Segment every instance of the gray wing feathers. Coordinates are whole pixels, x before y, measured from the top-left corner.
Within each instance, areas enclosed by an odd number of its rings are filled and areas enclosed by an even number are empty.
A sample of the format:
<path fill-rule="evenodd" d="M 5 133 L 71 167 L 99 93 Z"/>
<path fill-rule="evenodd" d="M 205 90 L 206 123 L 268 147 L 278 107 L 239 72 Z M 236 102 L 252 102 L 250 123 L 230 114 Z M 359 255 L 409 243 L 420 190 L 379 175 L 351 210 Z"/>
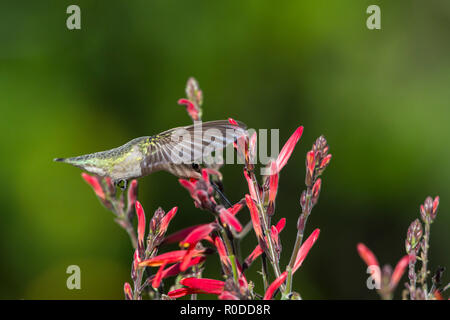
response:
<path fill-rule="evenodd" d="M 234 142 L 240 137 L 247 134 L 246 130 L 246 126 L 243 122 L 238 122 L 238 126 L 230 124 L 226 119 L 196 124 L 190 126 L 175 128 L 164 132 L 150 138 L 150 143 L 147 154 L 142 163 L 143 173 L 148 174 L 152 172 L 165 169 L 170 165 L 198 163 L 213 152 L 224 148 L 229 144 Z"/>

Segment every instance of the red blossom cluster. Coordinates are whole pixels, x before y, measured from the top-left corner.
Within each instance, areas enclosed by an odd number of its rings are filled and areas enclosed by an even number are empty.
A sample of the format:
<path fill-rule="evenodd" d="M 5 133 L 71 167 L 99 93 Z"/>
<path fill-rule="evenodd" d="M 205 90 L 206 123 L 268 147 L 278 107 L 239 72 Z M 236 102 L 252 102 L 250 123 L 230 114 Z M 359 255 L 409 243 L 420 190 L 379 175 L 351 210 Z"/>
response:
<path fill-rule="evenodd" d="M 82 177 L 93 189 L 103 205 L 115 214 L 117 223 L 127 231 L 131 238 L 134 250 L 131 272 L 132 283 L 124 283 L 125 299 L 141 299 L 145 293 L 152 299 L 175 299 L 190 295 L 194 298 L 199 294 L 215 295 L 220 299 L 232 300 L 245 299 L 301 299 L 300 294 L 293 290 L 293 278 L 320 235 L 320 229 L 315 229 L 303 242 L 307 220 L 318 201 L 323 184 L 321 177 L 331 160 L 328 143 L 322 135 L 318 138 L 306 155 L 305 189 L 300 196 L 301 211 L 297 221 L 297 235 L 289 263 L 281 268 L 282 245 L 280 235 L 286 226 L 286 217 L 280 217 L 275 224 L 272 220 L 276 213 L 276 203 L 281 171 L 286 165 L 303 133 L 303 127 L 299 126 L 284 145 L 277 157 L 264 168 L 262 177 L 257 178 L 255 164 L 257 133 L 240 137 L 233 145 L 244 161 L 243 173 L 248 189 L 248 194 L 244 194 L 241 200 L 233 204 L 226 198 L 221 187 L 222 176 L 216 167 L 201 168 L 201 177 L 197 179 L 179 179 L 179 184 L 188 191 L 196 207 L 210 213 L 212 218 L 209 223 L 191 226 L 167 235 L 169 225 L 177 213 L 177 206 L 166 212 L 160 208 L 155 211 L 147 226 L 145 212 L 137 197 L 138 182 L 134 179 L 129 185 L 125 204 L 124 193 L 119 194 L 110 179 L 93 176 L 83 173 Z M 368 267 L 373 284 L 382 298 L 391 299 L 395 290 L 408 267 L 408 282 L 403 295 L 414 299 L 439 299 L 445 288 L 440 288 L 441 268 L 434 274 L 431 288 L 427 288 L 429 238 L 431 225 L 435 219 L 439 204 L 439 196 L 434 199 L 428 197 L 420 208 L 421 223 L 417 218 L 408 229 L 405 244 L 407 254 L 401 258 L 394 269 L 387 265 L 381 269 L 376 256 L 362 243 L 357 244 L 357 251 Z M 186 89 L 187 99 L 179 99 L 179 104 L 185 105 L 187 112 L 193 121 L 201 120 L 203 96 L 196 80 L 190 77 Z M 216 257 L 221 263 L 222 279 L 204 279 L 202 274 L 210 259 Z M 255 281 L 247 279 L 246 272 L 257 260 L 261 261 L 262 288 L 255 286 Z M 245 260 L 241 258 L 240 243 L 251 231 L 255 234 L 256 247 L 247 254 Z M 176 277 L 171 286 L 162 285 L 170 277 Z M 241 212 L 245 205 L 250 213 L 248 220 Z M 166 250 L 168 244 L 179 244 L 175 250 Z M 416 261 L 421 261 L 421 269 L 416 273 Z M 137 222 L 136 231 L 132 223 L 136 216 Z M 230 124 L 238 125 L 236 121 L 230 118 Z M 244 219 L 249 221 L 243 224 Z"/>
<path fill-rule="evenodd" d="M 435 220 L 439 204 L 439 197 L 432 198 L 428 196 L 424 203 L 420 207 L 420 215 L 425 227 L 425 231 L 419 219 L 414 220 L 410 225 L 407 231 L 405 242 L 405 249 L 407 254 L 400 259 L 393 271 L 389 265 L 385 265 L 381 271 L 377 258 L 364 244 L 360 243 L 357 246 L 357 250 L 361 258 L 368 265 L 368 271 L 381 298 L 386 299 L 392 299 L 396 288 L 406 270 L 408 270 L 408 275 L 409 283 L 405 283 L 405 288 L 402 295 L 404 299 L 419 300 L 442 299 L 441 292 L 449 287 L 449 284 L 444 288 L 440 288 L 443 268 L 438 268 L 432 279 L 432 285 L 428 290 L 428 285 L 426 280 L 429 273 L 428 267 L 428 253 L 430 237 L 430 225 Z M 421 262 L 421 268 L 416 272 L 416 264 L 418 260 Z"/>

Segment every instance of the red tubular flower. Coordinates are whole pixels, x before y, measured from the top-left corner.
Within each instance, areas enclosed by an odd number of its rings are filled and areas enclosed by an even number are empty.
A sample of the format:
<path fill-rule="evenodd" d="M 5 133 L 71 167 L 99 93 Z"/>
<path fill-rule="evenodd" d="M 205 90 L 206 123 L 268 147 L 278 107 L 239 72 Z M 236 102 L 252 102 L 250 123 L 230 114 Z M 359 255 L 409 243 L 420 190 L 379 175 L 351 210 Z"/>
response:
<path fill-rule="evenodd" d="M 181 284 L 186 286 L 188 288 L 182 288 L 171 291 L 168 294 L 169 297 L 174 298 L 179 298 L 189 294 L 209 294 L 222 295 L 225 283 L 222 281 L 212 279 L 200 278 L 185 278 L 180 281 Z"/>
<path fill-rule="evenodd" d="M 318 238 L 320 233 L 320 229 L 315 229 L 312 233 L 302 245 L 299 250 L 296 258 L 292 272 L 293 273 L 301 266 L 304 260 L 312 247 Z"/>
<path fill-rule="evenodd" d="M 272 173 L 269 178 L 269 200 L 270 202 L 274 202 L 277 194 L 278 185 L 279 177 L 277 164 L 276 162 L 272 162 L 271 165 L 271 173 Z"/>
<path fill-rule="evenodd" d="M 378 261 L 376 257 L 371 250 L 367 248 L 364 244 L 360 243 L 358 243 L 357 248 L 357 250 L 359 254 L 362 259 L 366 264 L 369 267 L 375 266 L 376 268 L 372 269 L 372 273 L 371 274 L 375 281 L 377 285 L 377 286 L 381 284 L 381 276 L 380 269 Z"/>
<path fill-rule="evenodd" d="M 178 207 L 174 207 L 162 218 L 160 226 L 160 233 L 163 234 L 167 231 L 168 225 L 175 215 L 178 209 Z"/>
<path fill-rule="evenodd" d="M 279 234 L 282 230 L 283 230 L 286 224 L 286 218 L 281 218 L 276 225 L 276 228 Z"/>
<path fill-rule="evenodd" d="M 380 266 L 376 257 L 370 249 L 366 247 L 363 243 L 358 243 L 357 248 L 357 250 L 359 254 L 362 259 L 367 265 L 367 266 L 371 266 L 373 265 Z"/>
<path fill-rule="evenodd" d="M 138 185 L 138 181 L 135 179 L 131 181 L 128 192 L 128 207 L 131 208 L 134 206 L 137 199 Z"/>
<path fill-rule="evenodd" d="M 220 212 L 219 216 L 221 221 L 223 225 L 229 225 L 235 229 L 238 232 L 242 231 L 242 226 L 238 219 L 226 209 L 221 209 Z"/>
<path fill-rule="evenodd" d="M 153 279 L 152 283 L 152 287 L 156 289 L 157 288 L 159 287 L 162 280 L 163 278 L 164 270 L 165 266 L 166 268 L 167 262 L 166 262 L 162 264 L 158 270 L 158 271 Z"/>
<path fill-rule="evenodd" d="M 211 223 L 207 224 L 201 225 L 194 229 L 188 234 L 184 240 L 179 243 L 180 247 L 190 248 L 194 248 L 199 241 L 205 239 L 216 227 L 214 223 Z"/>
<path fill-rule="evenodd" d="M 82 173 L 82 177 L 93 189 L 97 196 L 103 200 L 105 200 L 105 194 L 101 185 L 97 178 L 88 174 L 84 173 Z"/>
<path fill-rule="evenodd" d="M 183 241 L 180 242 L 180 247 L 184 247 L 189 249 L 185 253 L 185 255 L 182 260 L 180 268 L 183 272 L 187 269 L 189 264 L 191 260 L 194 256 L 196 246 L 198 242 L 202 240 L 207 238 L 212 231 L 215 230 L 216 226 L 213 222 L 209 224 L 201 225 L 190 232 Z"/>
<path fill-rule="evenodd" d="M 257 192 L 254 185 L 253 181 L 250 177 L 247 172 L 248 171 L 244 169 L 244 175 L 248 184 L 249 191 L 252 199 L 254 199 L 256 202 L 257 196 Z"/>
<path fill-rule="evenodd" d="M 207 292 L 202 291 L 202 290 L 190 288 L 181 288 L 173 290 L 169 292 L 168 291 L 168 296 L 173 299 L 175 299 L 183 297 L 190 294 L 207 294 Z"/>
<path fill-rule="evenodd" d="M 245 260 L 246 265 L 249 266 L 251 265 L 254 260 L 260 256 L 263 252 L 262 247 L 261 249 L 260 245 L 257 245 L 255 249 L 252 252 Z M 282 217 L 275 227 L 278 235 L 284 228 L 286 223 L 286 219 Z"/>
<path fill-rule="evenodd" d="M 258 239 L 263 239 L 262 234 L 261 222 L 259 217 L 259 213 L 257 208 L 254 202 L 250 196 L 250 195 L 247 194 L 245 195 L 247 206 L 249 209 L 253 226 L 253 227 Z"/>
<path fill-rule="evenodd" d="M 277 228 L 274 226 L 272 226 L 271 229 L 271 236 L 274 241 L 276 246 L 278 247 L 279 245 L 279 234 Z"/>
<path fill-rule="evenodd" d="M 202 178 L 208 185 L 210 183 L 208 170 L 204 169 L 201 170 Z"/>
<path fill-rule="evenodd" d="M 206 174 L 206 178 L 209 183 L 209 179 L 208 175 L 213 175 L 217 176 L 221 181 L 223 178 L 223 177 L 220 171 L 210 168 L 206 168 L 202 169 L 202 174 Z"/>
<path fill-rule="evenodd" d="M 192 231 L 202 225 L 195 225 L 187 228 L 183 229 L 171 234 L 164 239 L 163 243 L 166 244 L 174 243 L 179 242 L 186 238 Z"/>
<path fill-rule="evenodd" d="M 186 271 L 191 262 L 193 257 L 194 257 L 194 251 L 195 253 L 194 247 L 192 247 L 187 250 L 180 264 L 180 270 L 184 272 L 185 271 Z"/>
<path fill-rule="evenodd" d="M 285 166 L 293 151 L 297 143 L 301 137 L 303 132 L 303 126 L 299 126 L 296 130 L 291 136 L 285 144 L 279 154 L 276 161 L 277 165 L 277 172 L 278 172 Z"/>
<path fill-rule="evenodd" d="M 283 284 L 287 277 L 288 273 L 285 271 L 275 280 L 271 283 L 267 289 L 263 298 L 263 300 L 271 300 L 276 290 Z"/>
<path fill-rule="evenodd" d="M 164 270 L 163 274 L 163 278 L 169 277 L 171 276 L 175 276 L 182 272 L 181 268 L 181 263 L 177 263 Z M 206 259 L 207 258 L 203 256 L 199 256 L 190 260 L 190 261 L 187 267 L 189 268 L 195 265 L 197 265 L 203 263 Z"/>
<path fill-rule="evenodd" d="M 179 179 L 179 183 L 185 188 L 188 190 L 192 197 L 193 193 L 194 195 L 195 188 L 195 184 L 187 180 L 183 179 Z"/>
<path fill-rule="evenodd" d="M 179 275 L 183 271 L 180 269 L 181 263 L 177 263 L 164 269 L 162 272 L 161 279 L 164 279 L 170 277 Z M 207 258 L 203 256 L 199 256 L 192 259 L 189 263 L 188 268 L 193 267 L 191 266 L 197 265 L 203 263 L 206 259 Z M 148 280 L 149 282 L 153 282 L 155 278 L 156 275 L 152 275 Z"/>
<path fill-rule="evenodd" d="M 239 202 L 237 203 L 230 208 L 226 210 L 232 214 L 232 215 L 236 215 L 243 207 L 244 206 L 243 203 Z"/>
<path fill-rule="evenodd" d="M 390 288 L 393 289 L 396 287 L 404 273 L 409 264 L 409 257 L 410 256 L 406 255 L 400 259 L 395 268 L 392 274 L 390 281 Z"/>
<path fill-rule="evenodd" d="M 199 120 L 199 110 L 193 102 L 187 99 L 179 99 L 178 102 L 179 105 L 185 105 L 187 113 L 188 113 L 191 118 L 195 121 Z"/>
<path fill-rule="evenodd" d="M 174 251 L 168 252 L 143 261 L 139 263 L 139 267 L 141 267 L 152 266 L 150 267 L 160 266 L 165 263 L 169 264 L 174 263 L 176 263 L 182 261 L 185 256 L 187 251 L 185 250 L 176 250 Z M 202 250 L 193 250 L 192 255 L 192 257 L 195 257 L 202 256 L 204 251 Z"/>
<path fill-rule="evenodd" d="M 228 257 L 228 254 L 224 244 L 221 238 L 220 237 L 216 237 L 214 240 L 214 243 L 217 249 L 221 262 L 224 266 L 229 267 L 231 266 L 231 263 Z"/>
<path fill-rule="evenodd" d="M 133 299 L 132 290 L 130 284 L 127 282 L 125 282 L 124 287 L 125 299 L 127 300 L 131 300 Z"/>
<path fill-rule="evenodd" d="M 257 245 L 255 249 L 252 252 L 245 260 L 245 264 L 248 266 L 250 266 L 253 262 L 255 260 L 264 252 L 261 247 L 260 245 Z"/>
<path fill-rule="evenodd" d="M 217 280 L 213 279 L 201 278 L 189 277 L 191 278 L 185 278 L 180 281 L 180 285 L 181 284 L 189 288 L 201 290 L 207 293 L 214 294 L 218 295 L 222 293 L 225 283 L 224 281 Z"/>
<path fill-rule="evenodd" d="M 139 201 L 136 201 L 135 206 L 136 212 L 138 219 L 138 243 L 141 249 L 142 248 L 143 250 L 145 231 L 145 214 L 143 209 L 142 206 Z"/>

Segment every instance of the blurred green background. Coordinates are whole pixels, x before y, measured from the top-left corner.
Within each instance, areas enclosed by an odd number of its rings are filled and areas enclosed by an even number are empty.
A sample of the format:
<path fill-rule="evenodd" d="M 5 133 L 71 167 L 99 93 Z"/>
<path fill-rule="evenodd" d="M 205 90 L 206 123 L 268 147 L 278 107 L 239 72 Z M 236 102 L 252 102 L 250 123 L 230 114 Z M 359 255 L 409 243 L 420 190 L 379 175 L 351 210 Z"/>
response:
<path fill-rule="evenodd" d="M 286 216 L 288 223 L 281 236 L 284 250 L 282 265 L 287 262 L 295 237 L 300 195 L 304 187 L 304 156 L 317 136 L 325 134 L 334 158 L 324 175 L 321 197 L 308 222 L 307 233 L 319 227 L 322 235 L 295 278 L 295 287 L 306 299 L 378 298 L 376 293 L 366 288 L 366 268 L 356 252 L 356 243 L 363 242 L 374 251 L 381 263 L 395 264 L 404 253 L 404 237 L 409 223 L 419 215 L 419 206 L 427 195 L 441 195 L 441 205 L 437 220 L 432 229 L 430 258 L 432 271 L 439 265 L 450 267 L 449 243 L 450 151 L 447 145 L 450 135 L 450 41 L 450 1 L 220 1 L 14 1 L 0 2 L 0 141 L 1 145 L 0 176 L 2 182 L 0 226 L 0 299 L 34 299 L 123 298 L 123 283 L 129 279 L 132 252 L 128 237 L 113 221 L 112 214 L 102 207 L 90 188 L 81 178 L 79 169 L 51 162 L 53 158 L 78 155 L 116 147 L 138 136 L 150 135 L 191 121 L 176 99 L 184 97 L 184 87 L 189 76 L 196 76 L 204 93 L 204 120 L 236 118 L 255 128 L 280 128 L 280 144 L 284 143 L 297 126 L 304 125 L 304 134 L 282 174 L 275 219 Z M 180 209 L 169 231 L 193 224 L 211 221 L 209 215 L 194 208 L 189 196 L 173 176 L 160 172 L 140 180 L 140 197 L 148 216 L 160 205 L 167 210 L 177 205 Z M 241 168 L 234 164 L 223 169 L 228 196 L 236 202 L 247 191 Z M 77 3 L 81 8 L 82 29 L 71 31 L 66 28 L 66 7 Z M 366 29 L 366 9 L 371 3 L 381 6 L 382 30 Z M 81 266 L 81 290 L 67 290 L 65 269 L 72 264 Z M 219 269 L 213 262 L 205 276 L 218 277 Z M 253 236 L 245 243 L 244 252 L 249 253 L 256 242 Z M 248 278 L 256 278 L 259 267 L 256 263 L 250 270 Z M 248 211 L 241 211 L 241 219 L 248 220 Z"/>

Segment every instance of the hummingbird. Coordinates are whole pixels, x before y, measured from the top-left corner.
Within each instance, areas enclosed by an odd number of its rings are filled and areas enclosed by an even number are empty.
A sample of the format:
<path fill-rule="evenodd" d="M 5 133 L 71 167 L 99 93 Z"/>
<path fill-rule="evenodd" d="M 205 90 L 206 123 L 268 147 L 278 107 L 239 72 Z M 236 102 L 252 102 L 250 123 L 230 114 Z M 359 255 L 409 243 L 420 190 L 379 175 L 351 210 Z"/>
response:
<path fill-rule="evenodd" d="M 67 163 L 99 176 L 110 177 L 114 183 L 125 190 L 128 180 L 142 177 L 157 171 L 164 170 L 180 178 L 193 178 L 197 179 L 201 177 L 200 166 L 205 159 L 213 152 L 224 148 L 229 144 L 237 141 L 237 139 L 247 134 L 246 127 L 244 123 L 238 121 L 232 125 L 227 119 L 207 122 L 197 122 L 189 126 L 174 128 L 152 136 L 138 137 L 119 147 L 105 151 L 67 158 L 55 158 L 53 161 Z"/>

